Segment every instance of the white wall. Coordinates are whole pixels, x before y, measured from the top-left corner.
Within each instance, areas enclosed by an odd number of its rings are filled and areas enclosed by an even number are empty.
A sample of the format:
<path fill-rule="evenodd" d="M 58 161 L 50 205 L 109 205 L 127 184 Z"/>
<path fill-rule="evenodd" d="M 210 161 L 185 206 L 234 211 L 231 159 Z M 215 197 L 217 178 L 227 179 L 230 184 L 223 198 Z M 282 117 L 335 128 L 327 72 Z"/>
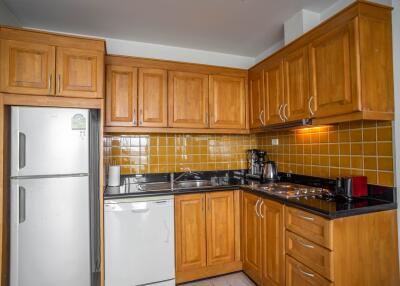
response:
<path fill-rule="evenodd" d="M 8 8 L 2 0 L 0 0 L 0 24 L 12 26 L 20 26 L 20 24 L 18 20 L 15 16 Z"/>

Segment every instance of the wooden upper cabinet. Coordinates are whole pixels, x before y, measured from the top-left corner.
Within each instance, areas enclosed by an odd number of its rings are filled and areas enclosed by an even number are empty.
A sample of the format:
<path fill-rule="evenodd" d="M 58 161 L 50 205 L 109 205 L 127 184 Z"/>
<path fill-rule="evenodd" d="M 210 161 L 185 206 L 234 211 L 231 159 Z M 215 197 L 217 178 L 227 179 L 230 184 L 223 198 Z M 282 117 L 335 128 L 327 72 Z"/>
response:
<path fill-rule="evenodd" d="M 361 99 L 358 91 L 357 62 L 356 40 L 358 31 L 358 23 L 356 19 L 328 31 L 310 43 L 311 88 L 314 112 L 316 117 L 324 117 L 349 113 L 356 111 L 361 110 Z"/>
<path fill-rule="evenodd" d="M 233 191 L 228 191 L 226 192 L 219 192 L 209 193 L 206 195 L 207 203 L 207 217 L 206 221 L 207 229 L 207 266 L 211 266 L 221 264 L 234 262 L 235 258 L 235 233 L 234 229 L 235 225 L 234 217 L 235 213 L 234 206 L 234 196 Z"/>
<path fill-rule="evenodd" d="M 264 199 L 261 208 L 262 225 L 261 229 L 262 245 L 262 280 L 264 285 L 279 286 L 284 286 L 285 270 L 284 228 L 284 223 L 283 216 L 284 218 L 283 206 L 282 204 L 269 200 Z"/>
<path fill-rule="evenodd" d="M 243 193 L 242 210 L 242 244 L 243 268 L 246 273 L 258 284 L 260 284 L 261 280 L 262 255 L 261 250 L 261 221 L 256 209 L 261 200 L 258 196 L 251 194 L 247 193 Z"/>
<path fill-rule="evenodd" d="M 246 101 L 245 80 L 244 78 L 223 76 L 215 75 L 211 75 L 210 78 L 209 99 L 210 117 L 210 128 L 225 128 L 242 129 L 246 127 Z"/>
<path fill-rule="evenodd" d="M 263 90 L 263 77 L 262 72 L 254 72 L 249 75 L 249 79 L 250 113 L 250 128 L 259 128 L 265 125 L 265 104 Z"/>
<path fill-rule="evenodd" d="M 200 269 L 206 267 L 207 262 L 206 255 L 206 229 L 205 198 L 205 194 L 191 194 L 187 195 L 175 196 L 175 224 L 176 260 L 176 268 L 177 272 L 181 272 L 196 269 Z"/>
<path fill-rule="evenodd" d="M 137 68 L 122 66 L 107 65 L 107 82 L 106 105 L 106 126 L 137 126 Z"/>
<path fill-rule="evenodd" d="M 139 126 L 150 127 L 167 127 L 168 123 L 167 108 L 167 71 L 158 69 L 140 68 L 139 71 L 139 79 L 138 84 L 139 88 L 138 93 L 139 121 Z"/>
<path fill-rule="evenodd" d="M 283 64 L 281 60 L 277 60 L 279 61 L 271 62 L 264 70 L 264 91 L 265 101 L 266 119 L 266 123 L 271 124 L 278 123 L 284 121 L 282 113 L 282 109 L 284 102 L 284 91 L 283 68 Z"/>
<path fill-rule="evenodd" d="M 168 96 L 168 119 L 169 127 L 196 128 L 204 128 L 208 127 L 208 75 L 195 73 L 171 71 L 168 75 L 168 87 L 169 91 Z"/>
<path fill-rule="evenodd" d="M 302 47 L 288 54 L 284 58 L 284 72 L 285 90 L 284 92 L 285 102 L 282 108 L 282 114 L 285 120 L 289 121 L 307 118 L 310 116 L 308 104 L 309 96 L 309 74 L 308 49 Z"/>
<path fill-rule="evenodd" d="M 59 47 L 57 49 L 56 69 L 57 73 L 57 86 L 56 95 L 70 97 L 97 98 L 103 97 L 104 73 L 104 53 L 99 51 Z"/>
<path fill-rule="evenodd" d="M 0 90 L 3 92 L 38 95 L 53 95 L 55 88 L 55 46 L 25 42 L 10 40 L 1 40 L 0 80 Z"/>

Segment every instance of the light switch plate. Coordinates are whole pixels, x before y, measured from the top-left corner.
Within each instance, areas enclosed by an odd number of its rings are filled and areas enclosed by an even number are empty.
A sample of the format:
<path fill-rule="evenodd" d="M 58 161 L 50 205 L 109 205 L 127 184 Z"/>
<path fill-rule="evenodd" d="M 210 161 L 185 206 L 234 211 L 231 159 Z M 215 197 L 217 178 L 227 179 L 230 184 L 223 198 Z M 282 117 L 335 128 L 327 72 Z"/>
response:
<path fill-rule="evenodd" d="M 279 139 L 272 139 L 272 145 L 279 145 Z"/>

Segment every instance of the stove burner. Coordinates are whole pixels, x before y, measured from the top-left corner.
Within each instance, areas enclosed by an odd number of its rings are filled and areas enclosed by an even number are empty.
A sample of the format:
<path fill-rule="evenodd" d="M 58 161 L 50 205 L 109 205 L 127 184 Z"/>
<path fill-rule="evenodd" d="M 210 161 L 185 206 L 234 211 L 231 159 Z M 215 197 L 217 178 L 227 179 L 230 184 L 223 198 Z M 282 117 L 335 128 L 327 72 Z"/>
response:
<path fill-rule="evenodd" d="M 302 185 L 298 184 L 284 183 L 271 183 L 269 184 L 265 184 L 253 186 L 254 189 L 265 192 L 269 194 L 274 195 L 281 197 L 288 198 L 298 198 L 317 197 L 322 199 L 326 199 L 328 200 L 333 198 L 333 194 L 326 189 L 315 187 Z"/>

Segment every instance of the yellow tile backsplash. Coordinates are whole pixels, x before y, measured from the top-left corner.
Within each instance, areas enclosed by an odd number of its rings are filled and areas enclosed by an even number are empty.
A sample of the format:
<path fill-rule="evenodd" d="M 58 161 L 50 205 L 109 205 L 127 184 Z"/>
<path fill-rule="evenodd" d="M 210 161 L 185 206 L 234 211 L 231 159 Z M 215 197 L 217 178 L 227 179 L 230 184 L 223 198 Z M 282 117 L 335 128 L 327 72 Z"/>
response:
<path fill-rule="evenodd" d="M 296 173 L 306 175 L 333 178 L 338 176 L 357 175 L 367 175 L 369 183 L 390 186 L 394 185 L 392 146 L 392 122 L 360 121 L 342 123 L 337 125 L 248 135 L 207 135 L 185 134 L 151 134 L 114 136 L 108 135 L 104 137 L 104 156 L 106 165 L 113 164 L 121 165 L 121 174 L 180 172 L 184 166 L 197 171 L 236 169 L 243 169 L 247 167 L 246 150 L 254 148 L 263 149 L 267 152 L 271 160 L 276 161 L 280 171 Z M 279 139 L 279 145 L 273 147 L 271 139 Z"/>

